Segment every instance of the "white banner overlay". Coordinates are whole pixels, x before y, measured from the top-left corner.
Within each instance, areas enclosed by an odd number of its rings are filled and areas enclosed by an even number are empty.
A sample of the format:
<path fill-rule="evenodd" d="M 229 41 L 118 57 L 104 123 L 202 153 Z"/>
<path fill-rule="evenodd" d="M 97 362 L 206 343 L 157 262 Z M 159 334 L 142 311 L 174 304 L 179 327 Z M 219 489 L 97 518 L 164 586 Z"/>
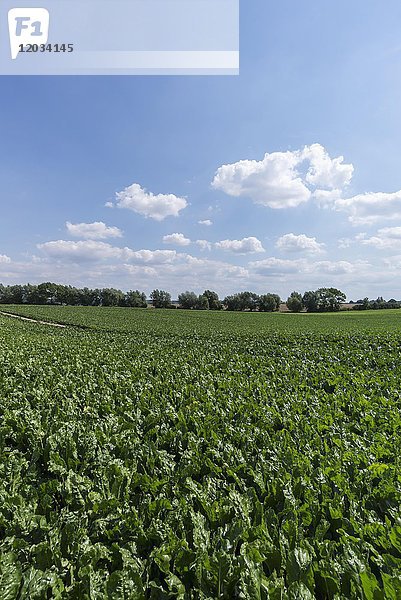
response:
<path fill-rule="evenodd" d="M 2 0 L 0 4 L 0 75 L 89 75 L 202 74 L 239 74 L 239 0 L 23 0 L 20 6 L 8 0 Z"/>

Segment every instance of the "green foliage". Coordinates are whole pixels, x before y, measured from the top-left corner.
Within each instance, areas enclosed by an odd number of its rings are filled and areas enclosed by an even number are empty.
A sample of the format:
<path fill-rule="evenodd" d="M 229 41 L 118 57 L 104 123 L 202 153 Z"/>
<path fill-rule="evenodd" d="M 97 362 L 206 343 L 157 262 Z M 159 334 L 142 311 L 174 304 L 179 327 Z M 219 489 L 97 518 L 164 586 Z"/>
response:
<path fill-rule="evenodd" d="M 302 296 L 301 294 L 295 291 L 293 291 L 288 298 L 286 303 L 287 307 L 291 312 L 298 313 L 303 309 L 304 305 L 303 301 Z"/>
<path fill-rule="evenodd" d="M 204 295 L 199 295 L 196 302 L 195 307 L 198 310 L 209 310 L 209 304 L 208 297 Z"/>
<path fill-rule="evenodd" d="M 147 307 L 146 295 L 138 290 L 125 293 L 120 290 L 112 288 L 97 289 L 79 288 L 47 282 L 36 285 L 23 285 L 5 286 L 0 283 L 0 304 L 64 305 L 101 306 L 112 306 Z"/>
<path fill-rule="evenodd" d="M 382 297 L 378 297 L 376 300 L 370 300 L 367 296 L 363 300 L 359 300 L 354 304 L 353 309 L 356 310 L 365 310 L 392 309 L 401 308 L 401 303 L 393 298 L 386 302 Z"/>
<path fill-rule="evenodd" d="M 221 310 L 222 308 L 222 303 L 220 302 L 218 294 L 216 292 L 209 290 L 205 290 L 203 294 L 208 300 L 209 308 L 209 310 Z"/>
<path fill-rule="evenodd" d="M 227 310 L 232 311 L 243 311 L 247 310 L 252 311 L 256 310 L 258 307 L 259 296 L 257 294 L 247 291 L 228 296 L 224 299 L 223 303 Z"/>
<path fill-rule="evenodd" d="M 153 305 L 156 308 L 168 308 L 171 304 L 171 296 L 168 292 L 161 290 L 155 289 L 150 295 Z"/>
<path fill-rule="evenodd" d="M 345 294 L 339 290 L 335 288 L 320 288 L 317 290 L 319 310 L 323 312 L 332 312 L 340 310 L 341 303 L 345 302 L 346 298 Z"/>
<path fill-rule="evenodd" d="M 119 290 L 112 288 L 106 288 L 102 290 L 100 295 L 101 299 L 101 306 L 123 306 L 125 302 L 125 297 L 123 293 Z"/>
<path fill-rule="evenodd" d="M 304 293 L 302 300 L 303 304 L 308 312 L 318 312 L 319 308 L 319 300 L 317 292 L 313 291 L 308 291 Z"/>
<path fill-rule="evenodd" d="M 207 295 L 201 295 L 197 296 L 194 292 L 187 291 L 182 293 L 178 297 L 178 301 L 181 308 L 186 309 L 209 310 L 209 303 Z"/>
<path fill-rule="evenodd" d="M 271 312 L 278 311 L 280 307 L 281 301 L 280 297 L 276 294 L 269 293 L 259 296 L 258 301 L 258 305 L 259 311 L 264 312 Z"/>
<path fill-rule="evenodd" d="M 124 301 L 124 305 L 128 307 L 137 308 L 147 308 L 147 301 L 145 292 L 141 292 L 138 290 L 134 291 L 130 291 L 126 293 Z"/>
<path fill-rule="evenodd" d="M 399 599 L 401 595 L 401 490 L 399 463 L 401 452 L 401 423 L 400 368 L 401 318 L 397 311 L 300 315 L 182 311 L 124 310 L 119 308 L 4 307 L 8 310 L 77 326 L 60 329 L 0 317 L 0 599 L 93 598 L 272 599 Z"/>
<path fill-rule="evenodd" d="M 196 307 L 198 301 L 198 297 L 197 296 L 194 292 L 187 291 L 180 294 L 179 293 L 178 300 L 179 303 L 182 309 L 192 309 Z"/>
<path fill-rule="evenodd" d="M 335 288 L 319 288 L 318 290 L 305 292 L 302 301 L 308 312 L 335 312 L 340 310 L 341 305 L 346 299 L 346 294 Z"/>

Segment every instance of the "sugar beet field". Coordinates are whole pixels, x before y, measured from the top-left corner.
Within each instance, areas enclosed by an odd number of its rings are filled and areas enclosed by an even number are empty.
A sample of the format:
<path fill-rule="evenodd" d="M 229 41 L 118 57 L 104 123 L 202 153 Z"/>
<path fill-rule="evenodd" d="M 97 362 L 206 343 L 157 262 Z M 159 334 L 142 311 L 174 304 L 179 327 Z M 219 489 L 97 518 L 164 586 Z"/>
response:
<path fill-rule="evenodd" d="M 48 307 L 5 307 L 1 309 L 70 325 L 62 329 L 0 316 L 0 599 L 241 599 L 395 599 L 401 599 L 401 360 L 401 310 L 323 315 L 249 314 L 123 309 Z"/>

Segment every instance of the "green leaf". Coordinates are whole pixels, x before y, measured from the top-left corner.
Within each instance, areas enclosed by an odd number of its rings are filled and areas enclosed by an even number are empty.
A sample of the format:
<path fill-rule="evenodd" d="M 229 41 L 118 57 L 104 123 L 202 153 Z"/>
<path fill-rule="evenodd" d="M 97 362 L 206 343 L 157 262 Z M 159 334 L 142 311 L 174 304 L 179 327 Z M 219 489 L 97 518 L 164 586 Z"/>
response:
<path fill-rule="evenodd" d="M 0 600 L 15 600 L 17 597 L 18 591 L 20 587 L 22 578 L 21 569 L 16 556 L 12 553 L 7 553 L 0 556 Z"/>
<path fill-rule="evenodd" d="M 373 574 L 366 571 L 360 573 L 360 579 L 362 586 L 365 600 L 380 600 L 383 598 L 383 594 L 381 590 L 377 580 Z"/>
<path fill-rule="evenodd" d="M 288 600 L 314 600 L 314 596 L 307 587 L 306 585 L 301 582 L 293 582 L 288 589 Z"/>
<path fill-rule="evenodd" d="M 392 577 L 386 573 L 382 573 L 382 577 L 384 589 L 384 598 L 387 600 L 400 600 L 401 596 L 401 581 L 399 577 Z"/>

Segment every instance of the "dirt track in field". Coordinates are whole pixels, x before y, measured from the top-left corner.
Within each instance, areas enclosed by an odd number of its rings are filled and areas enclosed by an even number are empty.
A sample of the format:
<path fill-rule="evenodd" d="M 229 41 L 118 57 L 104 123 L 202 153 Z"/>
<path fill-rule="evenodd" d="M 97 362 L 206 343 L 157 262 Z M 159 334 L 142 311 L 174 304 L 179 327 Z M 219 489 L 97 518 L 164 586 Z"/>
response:
<path fill-rule="evenodd" d="M 0 311 L 0 315 L 18 319 L 24 321 L 26 321 L 43 325 L 60 328 L 66 328 L 67 326 L 63 324 L 48 322 L 31 318 L 26 317 L 19 315 L 11 313 Z"/>

